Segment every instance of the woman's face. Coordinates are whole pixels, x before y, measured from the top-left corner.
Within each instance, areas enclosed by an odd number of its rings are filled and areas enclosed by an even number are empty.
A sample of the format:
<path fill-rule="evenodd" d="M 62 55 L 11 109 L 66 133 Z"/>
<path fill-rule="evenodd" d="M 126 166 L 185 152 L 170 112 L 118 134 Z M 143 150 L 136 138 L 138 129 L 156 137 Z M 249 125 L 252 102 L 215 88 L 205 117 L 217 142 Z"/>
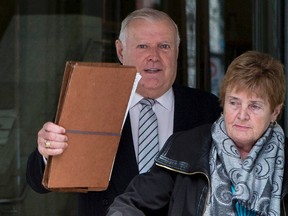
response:
<path fill-rule="evenodd" d="M 232 89 L 232 91 L 227 91 L 225 96 L 224 109 L 224 116 L 225 124 L 228 135 L 235 143 L 242 156 L 247 155 L 255 143 L 262 135 L 268 127 L 270 123 L 276 121 L 277 117 L 281 110 L 282 104 L 277 106 L 274 111 L 271 110 L 268 98 L 260 98 L 254 93 L 250 94 L 244 90 L 242 91 L 236 91 Z"/>

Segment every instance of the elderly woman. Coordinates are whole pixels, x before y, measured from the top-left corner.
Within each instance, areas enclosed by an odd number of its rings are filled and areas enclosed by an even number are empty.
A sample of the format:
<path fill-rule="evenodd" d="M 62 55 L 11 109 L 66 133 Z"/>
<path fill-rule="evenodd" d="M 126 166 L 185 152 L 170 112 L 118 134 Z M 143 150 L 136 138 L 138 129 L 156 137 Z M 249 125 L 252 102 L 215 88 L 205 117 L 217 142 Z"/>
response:
<path fill-rule="evenodd" d="M 285 78 L 282 64 L 277 60 L 266 54 L 254 51 L 249 51 L 236 58 L 229 66 L 221 87 L 220 100 L 223 107 L 223 115 L 212 125 L 204 125 L 191 130 L 174 134 L 168 140 L 158 156 L 154 165 L 149 173 L 135 177 L 123 195 L 117 197 L 109 210 L 108 215 L 123 215 L 127 216 L 150 215 L 168 215 L 175 216 L 182 215 L 186 216 L 193 215 L 214 215 L 218 216 L 227 215 L 274 215 L 286 215 L 284 199 L 288 191 L 287 164 L 284 133 L 277 121 L 281 113 L 285 96 Z"/>

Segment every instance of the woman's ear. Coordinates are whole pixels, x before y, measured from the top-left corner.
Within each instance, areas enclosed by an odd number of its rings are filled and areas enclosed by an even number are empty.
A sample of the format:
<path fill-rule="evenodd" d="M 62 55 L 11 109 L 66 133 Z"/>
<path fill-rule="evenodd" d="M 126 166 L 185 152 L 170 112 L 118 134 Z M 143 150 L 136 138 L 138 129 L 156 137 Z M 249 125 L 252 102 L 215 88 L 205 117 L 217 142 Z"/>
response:
<path fill-rule="evenodd" d="M 123 45 L 121 41 L 120 40 L 116 40 L 115 43 L 116 50 L 119 61 L 123 64 Z"/>
<path fill-rule="evenodd" d="M 272 116 L 273 119 L 272 119 L 274 123 L 276 121 L 278 117 L 281 112 L 283 105 L 283 103 L 282 103 L 278 105 L 277 105 L 274 110 Z"/>

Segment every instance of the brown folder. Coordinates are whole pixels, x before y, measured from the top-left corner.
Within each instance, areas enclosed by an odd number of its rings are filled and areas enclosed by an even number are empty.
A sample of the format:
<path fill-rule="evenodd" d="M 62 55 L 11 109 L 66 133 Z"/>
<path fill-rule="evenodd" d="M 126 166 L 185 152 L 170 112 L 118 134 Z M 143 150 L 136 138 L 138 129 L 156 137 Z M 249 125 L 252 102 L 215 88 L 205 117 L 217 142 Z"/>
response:
<path fill-rule="evenodd" d="M 136 75 L 136 68 L 119 64 L 107 63 L 67 62 L 65 69 L 55 122 L 65 128 L 68 138 L 68 146 L 64 153 L 58 156 L 49 157 L 46 166 L 42 182 L 45 187 L 51 190 L 77 192 L 98 191 L 107 189 L 121 134 L 122 126 L 127 112 L 128 104 Z"/>

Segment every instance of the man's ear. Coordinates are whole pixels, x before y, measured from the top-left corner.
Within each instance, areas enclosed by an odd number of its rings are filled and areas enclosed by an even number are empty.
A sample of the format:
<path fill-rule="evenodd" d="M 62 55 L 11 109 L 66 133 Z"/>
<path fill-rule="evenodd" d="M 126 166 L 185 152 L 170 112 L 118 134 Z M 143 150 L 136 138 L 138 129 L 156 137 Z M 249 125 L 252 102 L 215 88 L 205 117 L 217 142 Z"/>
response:
<path fill-rule="evenodd" d="M 115 43 L 116 50 L 119 61 L 123 64 L 123 52 L 122 54 L 123 50 L 123 45 L 121 41 L 120 40 L 116 40 Z"/>

